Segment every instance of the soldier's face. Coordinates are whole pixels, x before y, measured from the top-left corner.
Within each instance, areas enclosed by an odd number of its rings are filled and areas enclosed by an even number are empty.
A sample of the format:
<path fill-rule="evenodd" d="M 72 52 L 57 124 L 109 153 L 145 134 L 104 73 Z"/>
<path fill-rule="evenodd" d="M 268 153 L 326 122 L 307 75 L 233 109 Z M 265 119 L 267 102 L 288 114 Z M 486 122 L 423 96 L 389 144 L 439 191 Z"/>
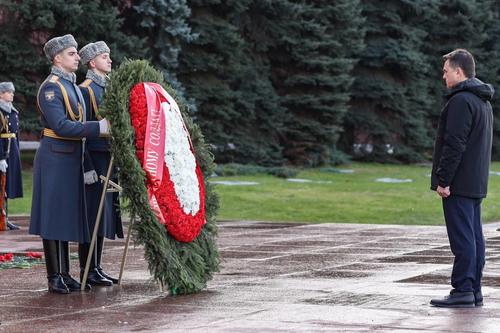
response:
<path fill-rule="evenodd" d="M 14 96 L 14 92 L 10 91 L 5 91 L 7 92 L 0 93 L 0 100 L 2 100 L 6 102 L 13 102 Z"/>
<path fill-rule="evenodd" d="M 57 65 L 58 65 L 63 69 L 68 72 L 75 72 L 78 68 L 80 57 L 78 54 L 77 50 L 75 47 L 71 47 L 64 50 L 55 56 L 54 60 L 56 64 Z"/>
<path fill-rule="evenodd" d="M 91 66 L 93 66 L 95 70 L 102 73 L 107 74 L 111 72 L 112 66 L 112 61 L 109 53 L 102 53 L 91 60 Z"/>

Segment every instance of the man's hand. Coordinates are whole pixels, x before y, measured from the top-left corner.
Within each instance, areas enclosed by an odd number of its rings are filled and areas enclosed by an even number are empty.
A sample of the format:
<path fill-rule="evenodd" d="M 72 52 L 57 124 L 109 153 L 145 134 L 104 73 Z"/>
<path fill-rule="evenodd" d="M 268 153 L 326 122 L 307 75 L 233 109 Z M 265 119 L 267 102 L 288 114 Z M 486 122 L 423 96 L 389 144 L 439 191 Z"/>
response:
<path fill-rule="evenodd" d="M 0 172 L 5 173 L 6 173 L 8 166 L 8 165 L 5 159 L 1 159 L 3 160 L 0 160 Z"/>
<path fill-rule="evenodd" d="M 450 191 L 450 187 L 449 186 L 445 187 L 438 186 L 436 192 L 437 190 L 438 195 L 443 198 L 446 198 L 451 195 Z"/>

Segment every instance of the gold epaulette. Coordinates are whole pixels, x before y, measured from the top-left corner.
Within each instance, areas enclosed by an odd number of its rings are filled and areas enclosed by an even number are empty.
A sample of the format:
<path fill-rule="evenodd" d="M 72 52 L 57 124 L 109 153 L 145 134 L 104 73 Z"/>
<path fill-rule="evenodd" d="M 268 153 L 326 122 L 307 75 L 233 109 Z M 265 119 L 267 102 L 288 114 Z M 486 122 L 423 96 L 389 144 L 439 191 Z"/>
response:
<path fill-rule="evenodd" d="M 14 133 L 1 133 L 0 136 L 1 139 L 14 138 L 16 137 L 16 134 Z"/>
<path fill-rule="evenodd" d="M 82 122 L 83 120 L 83 109 L 79 102 L 77 103 L 78 117 L 73 111 L 69 99 L 68 93 L 61 82 L 59 82 L 59 77 L 53 74 L 48 80 L 48 82 L 55 83 L 59 87 L 62 94 L 65 107 L 66 114 L 72 119 L 70 120 Z M 37 108 L 39 112 L 43 114 L 40 107 L 39 98 L 40 98 L 39 94 L 41 89 L 39 89 L 37 96 Z M 46 82 L 46 79 L 42 85 Z"/>
<path fill-rule="evenodd" d="M 82 138 L 64 137 L 57 135 L 53 130 L 48 128 L 44 128 L 43 131 L 43 136 L 46 136 L 52 138 L 63 140 L 67 140 L 78 141 L 82 140 Z"/>

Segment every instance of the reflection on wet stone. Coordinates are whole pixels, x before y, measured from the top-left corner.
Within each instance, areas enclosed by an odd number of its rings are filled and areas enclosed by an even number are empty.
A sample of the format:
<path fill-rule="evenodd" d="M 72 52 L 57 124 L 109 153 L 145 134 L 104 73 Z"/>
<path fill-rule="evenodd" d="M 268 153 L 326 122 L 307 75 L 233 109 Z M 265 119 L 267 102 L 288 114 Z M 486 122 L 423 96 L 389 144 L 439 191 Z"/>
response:
<path fill-rule="evenodd" d="M 96 288 L 92 292 L 55 295 L 47 293 L 43 265 L 21 270 L 0 270 L 0 332 L 57 331 L 71 323 L 71 331 L 106 332 L 144 331 L 151 332 L 280 332 L 488 332 L 497 332 L 500 325 L 500 234 L 496 229 L 498 225 L 484 225 L 487 244 L 487 260 L 484 276 L 485 307 L 478 309 L 442 311 L 428 307 L 429 299 L 449 292 L 449 278 L 453 258 L 450 251 L 444 226 L 437 227 L 415 226 L 383 226 L 344 224 L 318 224 L 314 225 L 255 222 L 220 222 L 219 238 L 221 269 L 203 292 L 195 295 L 172 296 L 161 292 L 149 273 L 142 246 L 130 247 L 122 286 Z M 0 249 L 19 253 L 42 250 L 39 239 L 26 235 L 27 220 L 19 223 L 25 230 L 0 234 Z M 111 274 L 117 274 L 124 246 L 124 240 L 106 242 L 104 263 Z M 77 259 L 72 261 L 72 275 L 79 276 Z M 76 252 L 76 244 L 71 244 L 72 253 Z"/>

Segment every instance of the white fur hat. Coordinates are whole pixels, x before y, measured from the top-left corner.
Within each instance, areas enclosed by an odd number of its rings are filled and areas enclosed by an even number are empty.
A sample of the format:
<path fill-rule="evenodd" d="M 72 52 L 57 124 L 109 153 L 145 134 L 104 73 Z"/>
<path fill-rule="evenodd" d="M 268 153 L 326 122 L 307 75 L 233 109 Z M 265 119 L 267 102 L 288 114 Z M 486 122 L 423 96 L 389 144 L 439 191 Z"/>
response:
<path fill-rule="evenodd" d="M 98 41 L 94 43 L 90 43 L 86 45 L 80 49 L 79 53 L 81 60 L 80 60 L 83 65 L 86 65 L 89 61 L 93 59 L 97 56 L 104 53 L 110 53 L 110 49 L 104 41 Z"/>
<path fill-rule="evenodd" d="M 7 91 L 15 92 L 15 88 L 13 83 L 11 82 L 0 82 L 0 93 L 9 92 Z"/>
<path fill-rule="evenodd" d="M 51 62 L 57 54 L 68 48 L 73 47 L 77 48 L 78 44 L 74 38 L 71 34 L 69 34 L 59 37 L 55 37 L 46 42 L 43 49 L 45 54 Z"/>

